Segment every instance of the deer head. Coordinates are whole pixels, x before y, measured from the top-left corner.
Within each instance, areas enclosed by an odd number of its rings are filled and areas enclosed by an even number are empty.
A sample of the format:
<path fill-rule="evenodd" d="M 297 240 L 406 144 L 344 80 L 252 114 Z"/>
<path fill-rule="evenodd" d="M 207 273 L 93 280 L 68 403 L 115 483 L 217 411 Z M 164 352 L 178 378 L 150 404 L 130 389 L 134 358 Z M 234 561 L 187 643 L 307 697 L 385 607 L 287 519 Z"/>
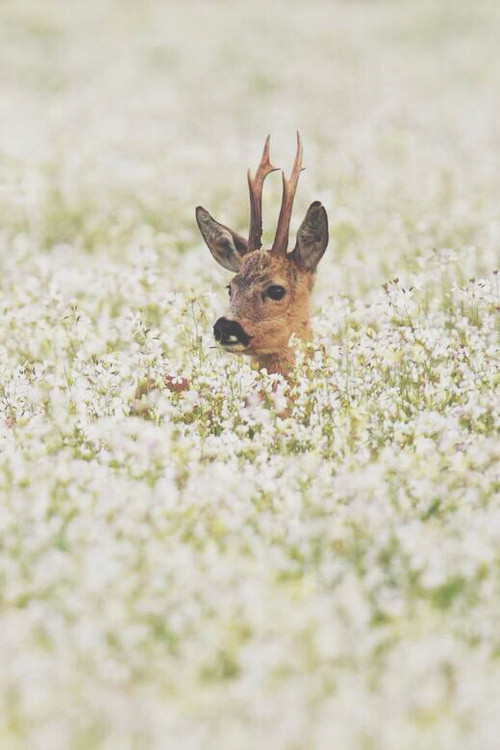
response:
<path fill-rule="evenodd" d="M 248 240 L 217 221 L 200 205 L 195 211 L 200 231 L 215 260 L 225 268 L 236 274 L 228 285 L 230 301 L 229 308 L 223 317 L 218 319 L 213 328 L 215 339 L 226 351 L 248 354 L 270 372 L 285 372 L 293 366 L 293 355 L 288 343 L 292 333 L 305 342 L 311 338 L 309 300 L 318 264 L 328 245 L 328 223 L 326 211 L 319 201 L 312 202 L 298 231 L 294 249 L 288 253 L 289 231 L 293 202 L 302 165 L 302 145 L 297 132 L 297 151 L 290 179 L 283 178 L 282 202 L 274 242 L 270 249 L 262 249 L 262 188 L 266 176 L 275 169 L 271 164 L 269 156 L 269 135 L 266 140 L 260 164 L 253 178 L 248 170 L 248 181 L 250 196 L 250 226 Z"/>

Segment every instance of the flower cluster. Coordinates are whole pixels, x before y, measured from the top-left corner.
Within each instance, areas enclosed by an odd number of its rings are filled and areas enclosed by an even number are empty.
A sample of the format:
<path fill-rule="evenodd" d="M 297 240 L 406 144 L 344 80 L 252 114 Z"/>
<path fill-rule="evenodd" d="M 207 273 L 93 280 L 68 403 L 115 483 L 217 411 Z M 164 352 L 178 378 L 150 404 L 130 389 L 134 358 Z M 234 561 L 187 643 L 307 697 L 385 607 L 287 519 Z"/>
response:
<path fill-rule="evenodd" d="M 9 62 L 0 137 L 0 746 L 58 750 L 69 748 L 298 748 L 492 750 L 497 746 L 500 691 L 499 489 L 500 353 L 498 341 L 498 175 L 489 158 L 499 134 L 478 107 L 478 92 L 498 80 L 497 5 L 457 6 L 446 24 L 428 4 L 378 7 L 323 3 L 283 13 L 272 5 L 197 4 L 197 25 L 188 4 L 147 3 L 139 16 L 132 5 L 46 6 L 29 1 L 0 10 L 1 55 Z M 223 309 L 225 279 L 196 232 L 191 207 L 203 199 L 225 221 L 245 222 L 246 201 L 241 160 L 262 114 L 288 137 L 293 111 L 299 119 L 309 161 L 295 222 L 310 195 L 321 197 L 330 214 L 331 243 L 318 271 L 311 345 L 294 344 L 297 365 L 288 379 L 257 370 L 249 361 L 216 348 L 211 326 Z M 429 57 L 442 71 L 442 85 L 436 88 L 419 62 Z M 428 35 L 436 34 L 460 71 L 444 63 Z M 280 188 L 271 178 L 264 209 L 270 208 Z M 468 42 L 459 55 L 457 29 Z M 297 39 L 293 61 L 285 41 Z M 462 117 L 449 115 L 457 101 Z"/>

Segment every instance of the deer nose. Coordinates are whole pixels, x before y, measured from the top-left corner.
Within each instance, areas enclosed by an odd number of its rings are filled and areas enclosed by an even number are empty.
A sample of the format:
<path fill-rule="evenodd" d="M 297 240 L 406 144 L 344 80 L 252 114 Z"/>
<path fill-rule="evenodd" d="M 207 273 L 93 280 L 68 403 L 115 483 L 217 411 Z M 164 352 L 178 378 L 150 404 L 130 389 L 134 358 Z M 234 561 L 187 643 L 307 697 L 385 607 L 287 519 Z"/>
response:
<path fill-rule="evenodd" d="M 251 338 L 237 321 L 229 320 L 224 317 L 220 317 L 213 326 L 213 331 L 216 341 L 224 345 L 228 345 L 240 343 L 244 346 L 248 346 Z"/>

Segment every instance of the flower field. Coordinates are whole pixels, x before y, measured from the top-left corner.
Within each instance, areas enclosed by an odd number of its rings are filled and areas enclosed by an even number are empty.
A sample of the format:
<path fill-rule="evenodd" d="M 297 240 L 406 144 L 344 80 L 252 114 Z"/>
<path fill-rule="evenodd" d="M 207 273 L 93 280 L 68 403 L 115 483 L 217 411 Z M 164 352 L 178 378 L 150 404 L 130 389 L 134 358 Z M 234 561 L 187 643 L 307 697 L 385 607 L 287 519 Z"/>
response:
<path fill-rule="evenodd" d="M 279 750 L 496 750 L 500 733 L 500 378 L 499 374 L 500 108 L 500 6 L 496 3 L 337 0 L 333 2 L 128 2 L 4 0 L 0 13 L 0 748 L 10 750 L 274 749 Z M 256 167 L 268 131 L 273 162 L 290 170 L 298 128 L 304 143 L 304 164 L 292 225 L 293 235 L 311 201 L 322 200 L 330 219 L 330 244 L 319 267 L 314 299 L 314 340 L 308 351 L 296 343 L 297 368 L 287 382 L 215 347 L 211 325 L 226 307 L 229 274 L 214 263 L 196 227 L 193 208 L 200 203 L 244 235 L 248 222 L 247 166 Z M 264 239 L 271 242 L 282 188 L 279 174 L 270 176 L 264 191 Z"/>

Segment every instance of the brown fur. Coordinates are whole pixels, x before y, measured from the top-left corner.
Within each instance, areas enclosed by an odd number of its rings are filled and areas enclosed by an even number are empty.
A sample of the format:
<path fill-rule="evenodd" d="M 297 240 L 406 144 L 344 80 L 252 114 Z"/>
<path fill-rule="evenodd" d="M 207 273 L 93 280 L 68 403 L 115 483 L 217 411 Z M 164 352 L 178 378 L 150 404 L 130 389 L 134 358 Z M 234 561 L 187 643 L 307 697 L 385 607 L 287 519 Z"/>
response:
<path fill-rule="evenodd" d="M 293 260 L 286 256 L 270 254 L 263 249 L 245 256 L 241 269 L 231 282 L 231 299 L 227 317 L 238 322 L 252 339 L 243 353 L 250 355 L 261 367 L 265 367 L 268 372 L 285 372 L 293 367 L 293 354 L 289 346 L 289 339 L 293 333 L 301 340 L 308 341 L 312 336 L 310 322 L 309 299 L 314 280 L 313 274 L 301 270 Z M 271 285 L 279 285 L 285 287 L 286 293 L 282 300 L 273 300 L 266 296 L 262 299 L 262 293 Z"/>

